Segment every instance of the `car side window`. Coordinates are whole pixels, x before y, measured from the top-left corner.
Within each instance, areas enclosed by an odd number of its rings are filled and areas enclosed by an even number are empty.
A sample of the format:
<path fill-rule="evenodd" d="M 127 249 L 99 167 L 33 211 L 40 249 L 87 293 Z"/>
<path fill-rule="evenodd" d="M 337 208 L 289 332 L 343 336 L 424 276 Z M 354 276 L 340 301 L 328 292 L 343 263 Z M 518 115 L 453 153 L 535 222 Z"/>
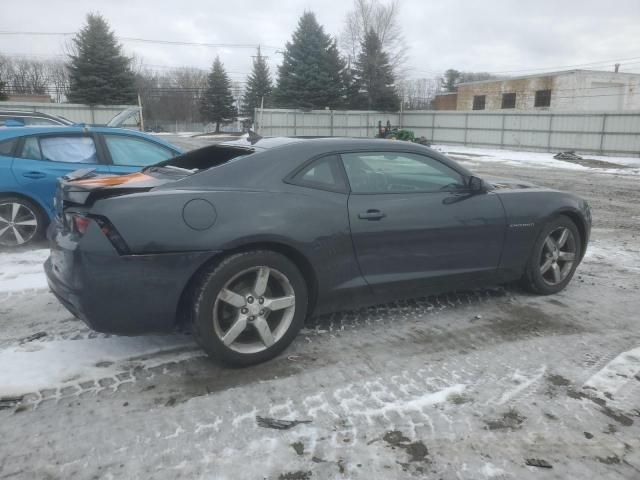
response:
<path fill-rule="evenodd" d="M 464 178 L 460 173 L 433 158 L 422 155 L 400 152 L 364 152 L 360 153 L 347 153 L 341 155 L 350 185 L 352 193 L 391 193 L 428 192 L 458 190 L 464 188 Z"/>
<path fill-rule="evenodd" d="M 291 179 L 291 182 L 299 185 L 326 190 L 341 192 L 347 192 L 347 186 L 336 155 L 330 155 L 315 160 L 310 164 L 306 166 Z"/>
<path fill-rule="evenodd" d="M 24 141 L 20 155 L 21 158 L 30 159 L 41 160 L 42 158 L 40 148 L 37 137 L 25 137 Z"/>
<path fill-rule="evenodd" d="M 11 156 L 13 153 L 14 148 L 16 143 L 17 143 L 16 139 L 11 139 L 0 142 L 0 155 L 7 156 Z"/>
<path fill-rule="evenodd" d="M 82 136 L 45 136 L 40 138 L 40 147 L 42 154 L 42 159 L 57 162 L 93 164 L 98 163 L 95 143 L 92 137 Z"/>
<path fill-rule="evenodd" d="M 129 166 L 148 166 L 171 158 L 175 156 L 174 152 L 165 147 L 144 139 L 122 135 L 104 135 L 105 142 L 111 156 L 112 161 L 114 165 Z"/>

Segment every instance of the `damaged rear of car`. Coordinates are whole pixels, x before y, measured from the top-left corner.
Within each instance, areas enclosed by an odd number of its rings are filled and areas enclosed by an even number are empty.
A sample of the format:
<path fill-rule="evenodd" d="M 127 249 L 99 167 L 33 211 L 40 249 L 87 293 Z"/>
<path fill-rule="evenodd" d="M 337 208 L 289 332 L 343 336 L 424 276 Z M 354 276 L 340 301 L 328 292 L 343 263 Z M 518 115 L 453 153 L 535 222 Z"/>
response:
<path fill-rule="evenodd" d="M 182 292 L 181 288 L 205 261 L 219 252 L 212 250 L 189 251 L 165 241 L 153 243 L 158 236 L 150 235 L 142 242 L 133 237 L 124 238 L 119 230 L 133 211 L 138 213 L 135 218 L 145 220 L 144 210 L 157 211 L 158 204 L 154 191 L 168 185 L 177 190 L 173 195 L 185 197 L 183 202 L 176 198 L 173 204 L 181 207 L 163 213 L 166 217 L 162 238 L 184 239 L 203 227 L 202 218 L 211 223 L 215 222 L 215 209 L 207 201 L 195 199 L 193 190 L 179 191 L 180 182 L 197 173 L 254 153 L 255 149 L 239 146 L 212 146 L 196 150 L 129 175 L 113 176 L 99 176 L 87 169 L 60 179 L 55 201 L 56 214 L 47 232 L 52 253 L 45 264 L 50 289 L 65 307 L 95 330 L 126 334 L 170 331 L 175 328 L 176 308 Z M 146 285 L 143 289 L 130 289 L 131 283 Z M 104 295 L 117 301 L 104 302 Z M 145 225 L 136 225 L 136 229 L 145 231 Z M 130 322 L 131 317 L 137 319 L 135 323 Z"/>

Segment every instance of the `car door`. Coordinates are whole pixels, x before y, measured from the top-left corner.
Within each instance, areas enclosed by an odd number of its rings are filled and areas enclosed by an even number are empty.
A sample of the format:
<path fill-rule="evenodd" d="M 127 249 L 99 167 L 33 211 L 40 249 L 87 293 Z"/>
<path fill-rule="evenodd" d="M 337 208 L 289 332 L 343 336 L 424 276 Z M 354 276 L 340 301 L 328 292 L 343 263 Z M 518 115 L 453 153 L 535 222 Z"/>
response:
<path fill-rule="evenodd" d="M 46 134 L 26 136 L 22 138 L 12 165 L 12 173 L 17 183 L 48 208 L 50 214 L 54 211 L 53 202 L 58 178 L 73 171 L 84 168 L 93 168 L 99 173 L 109 173 L 109 167 L 99 161 L 99 157 L 94 137 L 89 133 Z"/>
<path fill-rule="evenodd" d="M 121 174 L 135 172 L 140 170 L 144 167 L 172 158 L 179 153 L 159 143 L 137 136 L 120 133 L 104 133 L 101 136 L 112 173 Z"/>
<path fill-rule="evenodd" d="M 423 155 L 399 152 L 355 152 L 341 154 L 351 189 L 348 205 L 353 244 L 363 276 L 378 295 L 409 296 L 425 289 L 445 290 L 490 277 L 496 273 L 502 250 L 506 223 L 504 210 L 498 197 L 491 193 L 472 193 L 465 186 L 466 180 L 462 174 L 436 159 Z"/>

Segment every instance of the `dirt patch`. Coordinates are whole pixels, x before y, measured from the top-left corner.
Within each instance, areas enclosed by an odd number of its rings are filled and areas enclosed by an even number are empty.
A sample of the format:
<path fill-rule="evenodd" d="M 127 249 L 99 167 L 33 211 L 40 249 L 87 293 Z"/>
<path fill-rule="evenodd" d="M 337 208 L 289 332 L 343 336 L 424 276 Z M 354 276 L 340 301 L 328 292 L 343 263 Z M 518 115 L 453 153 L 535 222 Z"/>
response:
<path fill-rule="evenodd" d="M 424 443 L 420 441 L 413 442 L 407 437 L 399 431 L 389 431 L 383 436 L 383 440 L 394 448 L 400 448 L 406 451 L 409 457 L 409 462 L 428 462 L 428 450 Z"/>
<path fill-rule="evenodd" d="M 522 423 L 527 419 L 522 415 L 515 409 L 511 409 L 503 414 L 501 418 L 493 420 L 485 421 L 486 425 L 486 429 L 491 430 L 512 430 L 521 429 Z"/>
<path fill-rule="evenodd" d="M 570 385 L 570 381 L 560 375 L 554 374 L 552 374 L 547 376 L 547 381 L 550 383 L 555 386 L 566 386 Z"/>
<path fill-rule="evenodd" d="M 614 410 L 608 406 L 606 400 L 578 391 L 571 389 L 567 389 L 567 395 L 571 398 L 580 400 L 585 399 L 589 400 L 602 408 L 598 409 L 601 413 L 614 420 L 622 426 L 630 426 L 634 423 L 633 419 L 621 412 Z"/>
<path fill-rule="evenodd" d="M 304 444 L 301 442 L 295 442 L 291 444 L 292 447 L 296 453 L 298 455 L 302 456 L 304 453 Z"/>
<path fill-rule="evenodd" d="M 612 455 L 614 456 L 604 457 L 596 457 L 596 460 L 600 462 L 601 463 L 609 465 L 617 464 L 621 463 L 621 462 L 620 458 L 616 455 Z"/>
<path fill-rule="evenodd" d="M 467 395 L 463 394 L 456 393 L 452 393 L 447 397 L 447 401 L 454 404 L 455 405 L 460 405 L 473 402 L 473 399 Z"/>
<path fill-rule="evenodd" d="M 296 471 L 294 472 L 289 472 L 280 474 L 278 478 L 280 480 L 310 480 L 312 473 L 311 471 Z"/>

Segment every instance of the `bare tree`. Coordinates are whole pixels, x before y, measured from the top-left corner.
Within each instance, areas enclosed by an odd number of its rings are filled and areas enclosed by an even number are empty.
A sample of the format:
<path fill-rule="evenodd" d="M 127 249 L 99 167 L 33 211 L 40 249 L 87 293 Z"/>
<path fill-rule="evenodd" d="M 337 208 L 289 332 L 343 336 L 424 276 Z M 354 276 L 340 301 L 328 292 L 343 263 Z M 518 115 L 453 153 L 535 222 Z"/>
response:
<path fill-rule="evenodd" d="M 344 27 L 340 37 L 340 45 L 348 59 L 352 62 L 357 58 L 366 35 L 372 29 L 381 41 L 384 51 L 388 54 L 396 76 L 402 72 L 406 59 L 406 47 L 399 20 L 399 0 L 391 0 L 389 4 L 384 4 L 377 0 L 354 0 L 353 9 L 347 13 Z"/>
<path fill-rule="evenodd" d="M 48 63 L 48 73 L 50 88 L 50 92 L 55 102 L 60 103 L 65 101 L 69 90 L 70 82 L 67 68 L 63 61 L 52 61 Z"/>
<path fill-rule="evenodd" d="M 438 78 L 421 78 L 404 80 L 399 82 L 398 89 L 403 102 L 403 109 L 408 110 L 425 110 L 432 109 L 435 97 L 439 90 L 440 83 Z"/>
<path fill-rule="evenodd" d="M 140 67 L 136 75 L 136 87 L 141 96 L 144 110 L 145 118 L 153 128 L 153 123 L 168 122 L 197 122 L 201 121 L 199 106 L 200 97 L 206 86 L 207 73 L 199 69 L 187 67 L 173 69 L 166 72 L 159 73 L 152 70 Z"/>

